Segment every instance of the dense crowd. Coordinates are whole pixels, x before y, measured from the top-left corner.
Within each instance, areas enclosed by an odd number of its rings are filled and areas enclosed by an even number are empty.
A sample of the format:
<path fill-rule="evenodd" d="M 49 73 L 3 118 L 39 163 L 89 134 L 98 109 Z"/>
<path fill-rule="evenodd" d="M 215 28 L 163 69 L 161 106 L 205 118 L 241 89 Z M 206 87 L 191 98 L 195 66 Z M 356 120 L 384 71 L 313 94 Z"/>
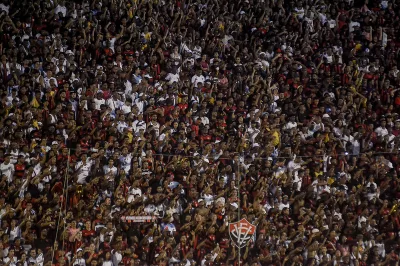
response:
<path fill-rule="evenodd" d="M 400 0 L 359 1 L 347 0 L 234 0 L 70 0 L 1 0 L 0 8 L 0 265 L 24 266 L 233 265 L 237 266 L 298 265 L 367 266 L 399 265 L 400 247 L 400 178 L 400 115 Z M 229 225 L 243 218 L 257 227 L 255 234 L 239 252 L 229 234 Z M 151 216 L 150 221 L 130 222 L 120 217 Z"/>

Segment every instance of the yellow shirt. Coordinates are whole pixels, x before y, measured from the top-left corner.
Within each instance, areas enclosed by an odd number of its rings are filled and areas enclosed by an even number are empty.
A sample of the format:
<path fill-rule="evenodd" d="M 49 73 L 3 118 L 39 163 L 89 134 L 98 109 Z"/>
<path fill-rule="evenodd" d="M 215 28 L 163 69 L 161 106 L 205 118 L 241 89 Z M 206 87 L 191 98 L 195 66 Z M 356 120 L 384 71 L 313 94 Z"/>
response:
<path fill-rule="evenodd" d="M 31 100 L 31 106 L 35 108 L 41 107 L 40 106 L 40 105 L 36 98 L 33 98 L 32 102 Z"/>
<path fill-rule="evenodd" d="M 272 140 L 274 146 L 276 146 L 280 144 L 280 133 L 276 130 L 274 130 L 272 134 L 273 140 L 273 142 Z"/>
<path fill-rule="evenodd" d="M 315 172 L 315 177 L 317 178 L 322 175 L 323 175 L 323 172 L 321 171 L 319 172 Z"/>
<path fill-rule="evenodd" d="M 129 131 L 127 135 L 128 137 L 128 142 L 131 143 L 132 143 L 133 139 L 133 134 L 130 132 Z"/>
<path fill-rule="evenodd" d="M 148 33 L 146 33 L 144 37 L 145 37 L 146 40 L 150 40 L 151 34 L 149 31 Z"/>
<path fill-rule="evenodd" d="M 39 129 L 39 126 L 37 120 L 33 120 L 33 126 L 38 129 Z"/>

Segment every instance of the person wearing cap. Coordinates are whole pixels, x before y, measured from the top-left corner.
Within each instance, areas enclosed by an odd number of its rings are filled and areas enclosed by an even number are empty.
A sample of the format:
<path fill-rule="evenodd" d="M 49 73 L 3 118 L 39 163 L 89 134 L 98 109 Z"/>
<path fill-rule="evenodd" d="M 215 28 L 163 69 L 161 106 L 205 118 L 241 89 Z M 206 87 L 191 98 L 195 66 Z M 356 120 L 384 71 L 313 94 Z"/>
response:
<path fill-rule="evenodd" d="M 82 248 L 78 248 L 76 251 L 76 252 L 72 258 L 71 262 L 73 266 L 86 266 L 86 264 L 85 260 L 82 256 L 83 254 L 83 250 Z"/>
<path fill-rule="evenodd" d="M 56 141 L 52 141 L 51 146 L 52 144 L 52 149 L 53 147 L 53 146 L 57 148 L 58 148 L 59 143 Z"/>

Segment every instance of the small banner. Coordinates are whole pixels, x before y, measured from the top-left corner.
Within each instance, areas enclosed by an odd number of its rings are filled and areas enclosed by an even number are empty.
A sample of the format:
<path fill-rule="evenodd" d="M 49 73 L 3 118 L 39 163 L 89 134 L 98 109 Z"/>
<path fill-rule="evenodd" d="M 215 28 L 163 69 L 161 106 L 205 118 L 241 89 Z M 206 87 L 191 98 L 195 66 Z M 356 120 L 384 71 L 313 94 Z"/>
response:
<path fill-rule="evenodd" d="M 121 219 L 123 222 L 134 223 L 147 223 L 154 222 L 158 219 L 157 218 L 156 216 L 122 216 Z"/>
<path fill-rule="evenodd" d="M 240 221 L 233 223 L 229 223 L 229 231 L 230 237 L 233 242 L 238 248 L 242 248 L 246 246 L 250 240 L 255 234 L 256 230 L 256 226 L 250 223 L 245 219 L 241 219 Z"/>

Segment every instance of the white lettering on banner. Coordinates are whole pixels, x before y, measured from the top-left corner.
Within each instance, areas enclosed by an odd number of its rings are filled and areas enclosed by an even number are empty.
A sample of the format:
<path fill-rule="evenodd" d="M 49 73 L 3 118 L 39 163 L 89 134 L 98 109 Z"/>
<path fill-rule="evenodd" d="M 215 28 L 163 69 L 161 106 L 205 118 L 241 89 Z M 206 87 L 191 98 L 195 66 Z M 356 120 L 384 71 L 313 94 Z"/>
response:
<path fill-rule="evenodd" d="M 122 221 L 130 223 L 132 222 L 135 223 L 151 222 L 155 222 L 156 221 L 158 217 L 154 216 L 122 216 L 121 219 Z"/>

